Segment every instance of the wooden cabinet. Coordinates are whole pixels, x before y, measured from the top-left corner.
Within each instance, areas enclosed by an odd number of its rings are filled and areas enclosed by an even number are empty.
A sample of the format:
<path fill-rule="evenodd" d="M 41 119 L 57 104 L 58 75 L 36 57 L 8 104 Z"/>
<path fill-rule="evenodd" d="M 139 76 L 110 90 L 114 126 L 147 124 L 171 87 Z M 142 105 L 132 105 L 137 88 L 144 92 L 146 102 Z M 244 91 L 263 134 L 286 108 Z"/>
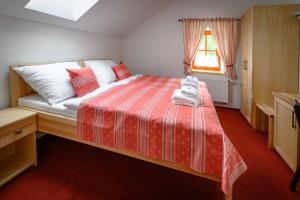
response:
<path fill-rule="evenodd" d="M 297 168 L 297 165 L 299 161 L 299 130 L 294 111 L 293 106 L 295 100 L 300 98 L 296 95 L 285 93 L 274 93 L 275 99 L 274 106 L 275 110 L 274 133 L 274 147 L 276 151 L 277 151 L 290 167 L 294 172 Z"/>
<path fill-rule="evenodd" d="M 37 113 L 17 108 L 11 108 L 0 111 L 0 186 L 4 185 L 4 184 L 29 167 L 37 164 L 36 151 L 36 133 L 37 127 L 36 118 L 36 114 Z"/>
<path fill-rule="evenodd" d="M 288 5 L 277 5 L 255 6 L 250 9 L 242 16 L 241 23 L 241 37 L 240 41 L 241 57 L 241 112 L 252 126 L 256 128 L 256 103 L 273 105 L 273 100 L 272 92 L 275 91 L 294 93 L 298 92 L 298 69 L 299 47 L 299 22 L 293 14 L 295 11 L 300 10 L 300 4 L 292 4 Z"/>

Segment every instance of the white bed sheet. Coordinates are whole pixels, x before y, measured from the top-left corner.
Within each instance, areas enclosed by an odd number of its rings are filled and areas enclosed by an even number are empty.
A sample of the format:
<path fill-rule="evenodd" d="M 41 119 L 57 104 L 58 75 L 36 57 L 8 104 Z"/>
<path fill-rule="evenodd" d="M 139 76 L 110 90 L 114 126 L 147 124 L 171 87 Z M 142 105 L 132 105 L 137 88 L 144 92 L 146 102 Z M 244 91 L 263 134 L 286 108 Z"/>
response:
<path fill-rule="evenodd" d="M 18 105 L 21 106 L 47 112 L 55 114 L 73 118 L 77 118 L 77 110 L 67 108 L 63 105 L 64 101 L 57 104 L 54 104 L 50 105 L 43 97 L 38 94 L 33 94 L 35 95 L 31 95 L 19 98 L 18 101 Z"/>
<path fill-rule="evenodd" d="M 126 84 L 132 80 L 134 80 L 140 76 L 142 75 L 140 74 L 136 75 L 134 75 L 126 79 L 108 84 L 104 85 L 92 92 L 82 97 L 75 97 L 68 99 L 56 104 L 50 105 L 43 97 L 38 94 L 31 95 L 19 98 L 18 101 L 18 105 L 51 113 L 64 116 L 73 118 L 77 119 L 77 109 L 78 109 L 81 102 L 90 98 L 98 95 L 101 93 L 106 91 L 115 86 L 119 85 Z"/>

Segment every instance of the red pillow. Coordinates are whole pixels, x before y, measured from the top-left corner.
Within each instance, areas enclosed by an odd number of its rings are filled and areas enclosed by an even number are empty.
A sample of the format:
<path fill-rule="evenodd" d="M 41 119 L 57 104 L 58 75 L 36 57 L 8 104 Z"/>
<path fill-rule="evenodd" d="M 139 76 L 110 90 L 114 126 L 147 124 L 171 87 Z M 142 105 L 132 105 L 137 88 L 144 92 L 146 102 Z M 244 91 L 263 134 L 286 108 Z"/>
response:
<path fill-rule="evenodd" d="M 113 67 L 112 68 L 116 75 L 117 79 L 117 80 L 121 80 L 129 77 L 133 75 L 132 74 L 127 68 L 125 65 L 126 64 L 121 64 Z"/>
<path fill-rule="evenodd" d="M 90 67 L 84 67 L 86 68 L 76 69 L 66 69 L 68 72 L 73 86 L 78 97 L 83 96 L 99 88 L 99 85 L 95 76 L 93 72 Z"/>

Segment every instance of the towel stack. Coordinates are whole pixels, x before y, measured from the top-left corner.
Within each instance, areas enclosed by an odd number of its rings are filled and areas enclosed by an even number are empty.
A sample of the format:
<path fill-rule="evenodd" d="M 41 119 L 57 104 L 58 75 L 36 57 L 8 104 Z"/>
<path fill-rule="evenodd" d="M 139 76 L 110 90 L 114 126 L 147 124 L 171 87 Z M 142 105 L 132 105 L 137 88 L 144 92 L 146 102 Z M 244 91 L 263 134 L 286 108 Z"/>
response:
<path fill-rule="evenodd" d="M 174 104 L 179 105 L 193 106 L 195 107 L 199 105 L 198 91 L 199 83 L 198 79 L 196 77 L 188 76 L 186 78 L 181 81 L 181 88 L 175 90 L 172 96 L 172 100 Z"/>

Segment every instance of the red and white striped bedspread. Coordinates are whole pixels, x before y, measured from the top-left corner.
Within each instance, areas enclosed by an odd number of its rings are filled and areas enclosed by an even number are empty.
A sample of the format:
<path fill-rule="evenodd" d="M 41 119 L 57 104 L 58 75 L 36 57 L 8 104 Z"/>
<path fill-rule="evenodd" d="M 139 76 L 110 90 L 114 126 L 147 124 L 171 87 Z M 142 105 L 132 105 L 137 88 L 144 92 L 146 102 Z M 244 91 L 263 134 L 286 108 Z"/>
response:
<path fill-rule="evenodd" d="M 85 101 L 80 105 L 77 116 L 77 134 L 83 140 L 111 147 L 130 150 L 155 159 L 171 161 L 181 164 L 201 173 L 218 177 L 222 180 L 222 189 L 225 194 L 231 196 L 232 186 L 235 180 L 247 169 L 246 165 L 235 148 L 231 143 L 224 133 L 219 121 L 213 104 L 205 83 L 200 83 L 199 92 L 199 97 L 203 105 L 197 107 L 179 106 L 172 103 L 171 97 L 174 90 L 179 87 L 180 79 L 152 76 L 142 76 L 124 85 L 117 86 L 97 96 Z"/>

